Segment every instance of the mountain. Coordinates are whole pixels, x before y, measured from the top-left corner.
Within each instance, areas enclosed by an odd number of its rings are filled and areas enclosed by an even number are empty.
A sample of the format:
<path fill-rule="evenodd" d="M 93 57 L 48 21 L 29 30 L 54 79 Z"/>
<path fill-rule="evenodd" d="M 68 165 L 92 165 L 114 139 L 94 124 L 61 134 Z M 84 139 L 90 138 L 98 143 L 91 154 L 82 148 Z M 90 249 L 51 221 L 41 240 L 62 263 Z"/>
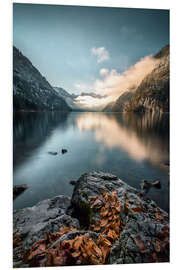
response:
<path fill-rule="evenodd" d="M 153 71 L 144 78 L 136 90 L 134 94 L 130 100 L 125 107 L 125 111 L 141 112 L 150 111 L 154 111 L 169 112 L 169 57 L 169 45 L 165 47 L 154 56 L 154 58 L 161 60 L 160 61 Z"/>
<path fill-rule="evenodd" d="M 60 87 L 54 87 L 54 89 L 59 96 L 64 100 L 73 111 L 78 111 L 76 110 L 80 111 L 82 110 L 80 106 L 77 104 L 76 104 L 75 100 L 77 96 L 78 95 L 71 94 L 67 92 L 67 91 Z"/>
<path fill-rule="evenodd" d="M 125 108 L 125 106 L 133 95 L 134 93 L 130 91 L 128 91 L 124 93 L 116 100 L 116 102 L 111 103 L 106 106 L 103 111 L 108 112 L 108 111 L 115 112 L 123 112 Z"/>
<path fill-rule="evenodd" d="M 112 112 L 113 110 L 112 109 L 115 104 L 115 102 L 110 102 L 112 103 L 108 103 L 104 108 L 102 111 L 105 112 Z"/>
<path fill-rule="evenodd" d="M 33 65 L 28 58 L 23 55 L 16 47 L 13 47 L 13 107 L 15 111 L 22 110 L 51 110 L 70 111 L 71 109 L 64 100 L 57 93 L 49 83 Z"/>
<path fill-rule="evenodd" d="M 136 89 L 132 88 L 122 94 L 115 102 L 107 105 L 104 109 L 104 111 L 123 112 L 121 111 L 134 112 L 157 111 L 168 112 L 169 110 L 169 57 L 169 44 L 163 48 L 156 54 L 152 57 L 155 59 L 159 59 L 157 66 L 142 80 L 140 84 Z"/>

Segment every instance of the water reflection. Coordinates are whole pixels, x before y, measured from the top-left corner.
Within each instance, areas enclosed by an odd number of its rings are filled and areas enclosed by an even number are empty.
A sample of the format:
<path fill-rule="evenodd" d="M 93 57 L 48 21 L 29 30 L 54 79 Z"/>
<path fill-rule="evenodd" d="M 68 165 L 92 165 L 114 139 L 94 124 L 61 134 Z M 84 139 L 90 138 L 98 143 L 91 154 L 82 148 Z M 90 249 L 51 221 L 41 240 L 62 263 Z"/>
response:
<path fill-rule="evenodd" d="M 169 144 L 169 125 L 168 114 L 164 115 L 136 115 L 116 113 L 85 113 L 75 112 L 66 114 L 57 112 L 29 113 L 22 112 L 14 114 L 14 167 L 13 180 L 15 185 L 27 184 L 29 188 L 15 200 L 13 204 L 15 208 L 21 208 L 31 206 L 41 200 L 49 198 L 61 194 L 65 194 L 71 196 L 73 190 L 73 186 L 69 184 L 69 181 L 78 179 L 82 173 L 95 170 L 100 170 L 113 173 L 129 184 L 139 189 L 142 179 L 150 180 L 160 180 L 163 189 L 159 190 L 152 189 L 147 195 L 154 200 L 163 208 L 168 211 L 169 205 L 169 197 L 168 176 L 167 172 L 163 170 L 161 164 L 168 162 Z M 69 150 L 64 156 L 61 152 L 62 148 Z M 51 155 L 47 152 L 57 152 L 57 155 Z"/>
<path fill-rule="evenodd" d="M 132 114 L 120 114 L 88 113 L 84 113 L 79 116 L 76 121 L 79 129 L 84 130 L 94 130 L 95 137 L 98 142 L 103 142 L 106 147 L 111 149 L 114 148 L 120 148 L 127 152 L 131 158 L 141 161 L 142 160 L 147 160 L 153 164 L 157 164 L 161 165 L 169 161 L 169 152 L 168 135 L 169 123 L 168 114 L 146 114 L 142 115 Z"/>

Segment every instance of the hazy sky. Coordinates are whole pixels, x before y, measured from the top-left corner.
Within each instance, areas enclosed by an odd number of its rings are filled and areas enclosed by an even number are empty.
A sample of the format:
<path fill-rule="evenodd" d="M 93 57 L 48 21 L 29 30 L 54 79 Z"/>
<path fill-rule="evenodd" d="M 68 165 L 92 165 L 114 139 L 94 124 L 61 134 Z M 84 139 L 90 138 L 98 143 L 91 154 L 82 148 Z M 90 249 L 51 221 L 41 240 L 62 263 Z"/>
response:
<path fill-rule="evenodd" d="M 110 8 L 67 6 L 28 4 L 14 4 L 13 21 L 13 43 L 24 55 L 28 57 L 35 67 L 37 67 L 43 76 L 54 86 L 58 86 L 62 87 L 68 91 L 76 93 L 93 91 L 92 87 L 95 81 L 105 76 L 108 71 L 114 70 L 120 74 L 145 56 L 153 54 L 169 43 L 169 11 L 163 10 Z"/>

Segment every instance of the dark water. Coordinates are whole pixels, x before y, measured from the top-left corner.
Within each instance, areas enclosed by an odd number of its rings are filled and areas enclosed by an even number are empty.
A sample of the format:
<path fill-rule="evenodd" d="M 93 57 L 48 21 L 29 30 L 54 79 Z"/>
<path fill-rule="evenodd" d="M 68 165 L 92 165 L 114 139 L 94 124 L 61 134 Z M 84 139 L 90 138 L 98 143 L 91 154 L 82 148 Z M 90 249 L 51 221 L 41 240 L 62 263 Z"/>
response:
<path fill-rule="evenodd" d="M 159 204 L 165 210 L 169 211 L 169 183 L 168 166 L 163 165 L 169 162 L 169 114 L 158 115 L 154 114 L 138 115 L 115 113 L 75 113 L 77 112 L 67 114 L 54 112 L 36 113 L 38 112 L 27 113 L 23 112 L 14 114 L 14 185 L 28 184 L 29 188 L 14 201 L 14 208 L 21 208 L 34 205 L 39 201 L 45 199 L 50 198 L 59 194 L 65 194 L 71 196 L 74 187 L 68 182 L 78 179 L 82 173 L 90 171 L 99 170 L 113 173 L 117 175 L 123 180 L 134 187 L 140 189 L 140 184 L 142 179 L 151 180 L 160 180 L 162 187 L 160 190 L 153 188 L 149 191 L 148 196 Z M 68 149 L 68 153 L 62 155 L 59 151 L 63 148 Z M 58 151 L 58 155 L 50 155 L 47 151 Z"/>

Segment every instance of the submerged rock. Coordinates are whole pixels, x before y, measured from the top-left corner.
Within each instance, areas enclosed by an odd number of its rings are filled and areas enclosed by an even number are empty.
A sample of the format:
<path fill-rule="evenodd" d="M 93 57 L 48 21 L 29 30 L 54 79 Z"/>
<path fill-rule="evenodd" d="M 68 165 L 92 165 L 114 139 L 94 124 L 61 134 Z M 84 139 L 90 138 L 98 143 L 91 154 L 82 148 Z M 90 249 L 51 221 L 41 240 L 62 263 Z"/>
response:
<path fill-rule="evenodd" d="M 53 155 L 57 155 L 59 153 L 50 151 L 49 150 L 48 154 Z"/>
<path fill-rule="evenodd" d="M 68 150 L 66 149 L 62 149 L 61 152 L 63 154 L 67 153 Z"/>
<path fill-rule="evenodd" d="M 142 180 L 141 184 L 141 188 L 143 192 L 143 194 L 147 194 L 149 191 L 151 187 L 155 187 L 155 188 L 159 189 L 161 188 L 161 184 L 160 181 L 158 181 L 150 182 L 146 180 Z"/>
<path fill-rule="evenodd" d="M 17 198 L 16 197 L 26 190 L 28 188 L 27 184 L 23 184 L 21 185 L 15 185 L 13 188 L 13 200 Z"/>

